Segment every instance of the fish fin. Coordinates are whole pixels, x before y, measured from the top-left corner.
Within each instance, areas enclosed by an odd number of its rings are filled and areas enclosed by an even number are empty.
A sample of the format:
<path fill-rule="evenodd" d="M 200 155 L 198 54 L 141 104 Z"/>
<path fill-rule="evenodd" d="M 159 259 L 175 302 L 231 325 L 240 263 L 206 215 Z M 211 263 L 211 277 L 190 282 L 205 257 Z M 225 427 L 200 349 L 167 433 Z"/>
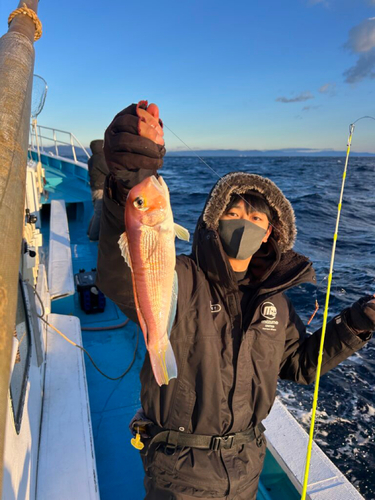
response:
<path fill-rule="evenodd" d="M 190 239 L 190 234 L 188 230 L 182 226 L 176 223 L 174 223 L 174 227 L 176 236 L 180 239 L 185 241 L 189 241 Z"/>
<path fill-rule="evenodd" d="M 150 361 L 156 381 L 160 387 L 162 384 L 168 385 L 170 379 L 177 378 L 177 366 L 176 361 L 171 344 L 168 339 L 168 343 L 164 345 L 162 349 L 158 348 L 149 348 Z"/>
<path fill-rule="evenodd" d="M 130 256 L 128 240 L 126 232 L 122 233 L 118 241 L 121 253 L 126 263 L 127 263 L 131 270 L 132 270 L 131 258 Z"/>
<path fill-rule="evenodd" d="M 176 314 L 177 309 L 178 289 L 178 278 L 176 270 L 174 273 L 173 285 L 171 297 L 171 301 L 169 313 L 168 320 L 167 328 L 168 338 L 170 338 L 171 331 L 172 329 Z"/>

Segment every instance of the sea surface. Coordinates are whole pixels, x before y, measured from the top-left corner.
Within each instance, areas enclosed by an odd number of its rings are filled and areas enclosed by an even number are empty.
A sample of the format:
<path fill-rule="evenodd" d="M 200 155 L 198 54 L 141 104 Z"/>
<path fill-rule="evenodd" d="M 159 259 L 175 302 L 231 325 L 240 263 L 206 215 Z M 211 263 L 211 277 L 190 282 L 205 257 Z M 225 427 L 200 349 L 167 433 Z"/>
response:
<path fill-rule="evenodd" d="M 161 173 L 169 186 L 175 221 L 193 232 L 209 191 L 220 176 L 232 171 L 243 171 L 268 177 L 278 185 L 292 204 L 295 211 L 298 232 L 295 250 L 309 257 L 312 261 L 317 274 L 317 289 L 311 285 L 298 286 L 291 293 L 292 300 L 299 315 L 306 325 L 314 310 L 316 298 L 321 307 L 307 330 L 312 333 L 321 327 L 332 245 L 345 158 L 271 157 L 202 158 L 207 165 L 197 157 L 166 157 Z M 321 378 L 315 439 L 324 451 L 356 487 L 367 500 L 375 500 L 375 395 L 375 342 L 373 338 L 363 349 Z M 349 163 L 339 229 L 328 317 L 332 317 L 364 295 L 375 293 L 375 158 L 351 157 Z M 290 382 L 280 381 L 278 388 L 278 394 L 283 402 L 308 432 L 311 413 L 313 386 L 303 386 Z M 177 253 L 190 253 L 190 245 L 177 240 Z"/>

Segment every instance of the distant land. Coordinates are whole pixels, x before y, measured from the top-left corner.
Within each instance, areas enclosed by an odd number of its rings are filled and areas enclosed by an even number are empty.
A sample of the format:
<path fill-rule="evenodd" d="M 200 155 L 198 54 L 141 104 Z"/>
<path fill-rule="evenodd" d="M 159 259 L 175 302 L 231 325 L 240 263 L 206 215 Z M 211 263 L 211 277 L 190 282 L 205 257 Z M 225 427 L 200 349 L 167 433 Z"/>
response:
<path fill-rule="evenodd" d="M 190 150 L 177 150 L 167 151 L 167 156 L 181 157 L 192 156 L 219 157 L 275 157 L 279 156 L 292 157 L 346 157 L 346 151 L 337 151 L 330 149 L 326 149 L 290 148 L 288 149 L 266 150 L 247 150 L 225 149 Z M 58 149 L 61 156 L 71 156 L 72 151 L 70 146 L 59 146 Z M 361 152 L 355 152 L 351 151 L 351 156 L 362 157 L 375 157 L 375 153 Z M 55 148 L 54 146 L 44 148 L 45 151 L 55 154 Z M 81 156 L 83 152 L 81 148 L 76 147 L 76 154 Z M 91 153 L 90 147 L 86 147 L 86 150 Z"/>
<path fill-rule="evenodd" d="M 291 148 L 289 149 L 267 150 L 236 150 L 232 149 L 206 150 L 189 150 L 167 151 L 167 156 L 191 156 L 226 157 L 253 157 L 282 156 L 307 157 L 305 156 L 320 157 L 346 157 L 346 151 L 337 151 L 330 149 L 325 149 L 321 150 L 302 148 Z M 355 152 L 351 151 L 350 156 L 367 157 L 375 157 L 375 153 L 361 152 Z"/>

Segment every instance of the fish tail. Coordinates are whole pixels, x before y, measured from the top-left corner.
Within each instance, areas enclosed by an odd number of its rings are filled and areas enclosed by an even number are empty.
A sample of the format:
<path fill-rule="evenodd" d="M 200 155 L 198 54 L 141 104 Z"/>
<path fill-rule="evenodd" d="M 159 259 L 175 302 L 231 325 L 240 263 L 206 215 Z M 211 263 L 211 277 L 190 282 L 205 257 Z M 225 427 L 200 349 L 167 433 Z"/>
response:
<path fill-rule="evenodd" d="M 155 378 L 159 386 L 164 385 L 162 384 L 168 385 L 170 379 L 177 378 L 177 365 L 171 344 L 168 340 L 168 343 L 164 344 L 162 348 L 156 348 L 150 347 L 148 348 L 150 357 L 151 364 Z"/>

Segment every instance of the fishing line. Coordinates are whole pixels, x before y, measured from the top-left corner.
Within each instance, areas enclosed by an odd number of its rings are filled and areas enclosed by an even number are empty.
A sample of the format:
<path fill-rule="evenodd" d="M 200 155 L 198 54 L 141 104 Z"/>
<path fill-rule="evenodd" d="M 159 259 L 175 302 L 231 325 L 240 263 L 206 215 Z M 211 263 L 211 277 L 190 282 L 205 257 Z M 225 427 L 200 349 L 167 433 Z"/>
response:
<path fill-rule="evenodd" d="M 375 121 L 375 117 L 370 116 L 366 115 L 366 116 L 361 117 L 356 120 L 352 123 L 353 126 L 359 121 L 363 119 L 371 119 Z"/>
<path fill-rule="evenodd" d="M 206 162 L 191 148 L 174 132 L 164 123 L 163 126 L 166 128 L 178 139 L 198 158 L 217 176 L 220 178 L 218 179 L 222 179 L 222 176 L 219 174 Z"/>
<path fill-rule="evenodd" d="M 231 188 L 232 187 L 229 183 L 206 162 L 191 148 L 174 132 L 164 123 L 163 122 L 163 127 L 166 128 L 178 139 L 204 164 L 221 180 L 228 186 Z M 240 194 L 236 193 L 244 202 L 246 204 L 250 207 L 256 212 L 257 211 L 255 207 L 253 206 L 244 198 Z M 270 222 L 269 221 L 269 226 L 276 230 L 275 226 Z"/>
<path fill-rule="evenodd" d="M 327 279 L 328 275 L 324 275 L 322 279 L 318 282 L 320 283 L 317 282 L 314 288 L 315 305 L 315 309 L 307 322 L 307 326 L 309 326 L 312 322 L 320 307 L 319 305 L 318 298 L 318 290 L 320 291 L 321 286 L 324 280 L 325 281 Z"/>
<path fill-rule="evenodd" d="M 307 492 L 309 472 L 312 452 L 312 446 L 314 438 L 314 432 L 318 398 L 319 386 L 323 357 L 324 343 L 327 323 L 329 302 L 330 296 L 334 262 L 336 249 L 336 244 L 338 236 L 338 230 L 341 213 L 342 204 L 349 157 L 353 133 L 354 131 L 354 124 L 363 119 L 368 118 L 375 121 L 375 118 L 368 116 L 364 116 L 349 125 L 349 133 L 344 171 L 342 178 L 342 182 L 340 196 L 338 205 L 335 231 L 334 233 L 327 287 L 325 305 L 324 311 L 320 345 L 317 365 L 311 420 L 308 445 L 307 449 L 305 469 L 303 486 L 301 500 L 305 500 Z"/>

